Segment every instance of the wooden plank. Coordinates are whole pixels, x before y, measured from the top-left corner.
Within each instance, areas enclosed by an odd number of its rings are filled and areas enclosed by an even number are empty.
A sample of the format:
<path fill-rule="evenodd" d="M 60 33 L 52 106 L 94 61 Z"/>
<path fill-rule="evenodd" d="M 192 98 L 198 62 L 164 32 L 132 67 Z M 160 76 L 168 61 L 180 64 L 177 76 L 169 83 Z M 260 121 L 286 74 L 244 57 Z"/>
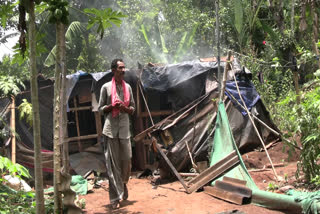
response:
<path fill-rule="evenodd" d="M 161 121 L 154 125 L 146 129 L 140 133 L 136 135 L 133 139 L 136 143 L 137 142 L 141 140 L 148 134 L 152 132 L 157 129 L 168 121 L 175 116 L 180 113 L 184 111 L 187 111 L 182 114 L 184 114 L 187 112 L 188 112 L 194 108 L 207 97 L 208 97 L 209 93 L 206 94 L 193 101 L 186 106 L 180 109 L 167 117 Z M 172 123 L 168 125 L 171 126 L 172 126 L 176 123 L 171 122 Z M 162 128 L 163 131 L 165 128 Z M 139 117 L 139 113 L 138 111 L 138 115 Z M 177 122 L 177 120 L 174 121 Z M 165 127 L 167 128 L 169 127 Z"/>
<path fill-rule="evenodd" d="M 185 183 L 181 176 L 180 175 L 172 164 L 168 158 L 164 153 L 160 147 L 155 140 L 154 142 L 153 140 L 153 145 L 154 143 L 156 147 L 159 152 L 174 173 L 182 185 L 185 189 L 187 192 L 188 188 Z"/>
<path fill-rule="evenodd" d="M 225 163 L 221 164 L 217 165 L 219 164 L 212 165 L 215 167 L 211 167 L 208 169 L 211 169 L 207 176 L 203 176 L 201 175 L 202 173 L 197 177 L 201 177 L 198 182 L 194 183 L 188 188 L 187 192 L 190 193 L 191 193 L 197 190 L 211 181 L 219 176 L 223 173 L 235 166 L 235 165 L 239 163 L 239 159 L 237 155 L 235 156 L 234 156 L 230 159 L 225 160 Z"/>
<path fill-rule="evenodd" d="M 247 182 L 248 181 L 238 179 L 225 176 L 223 177 L 223 181 L 229 182 L 236 183 L 240 185 L 244 185 L 245 186 Z"/>
<path fill-rule="evenodd" d="M 243 197 L 239 195 L 235 194 L 231 192 L 225 191 L 221 189 L 215 187 L 207 186 L 205 188 L 204 186 L 204 191 L 208 194 L 220 199 L 222 199 L 226 201 L 234 203 L 238 205 L 242 205 L 243 203 Z"/>
<path fill-rule="evenodd" d="M 199 175 L 199 173 L 184 173 L 180 172 L 179 174 L 183 177 L 195 177 Z"/>
<path fill-rule="evenodd" d="M 161 116 L 170 115 L 174 112 L 171 110 L 161 110 L 157 111 L 152 111 L 150 112 L 151 116 Z M 144 117 L 149 117 L 149 113 L 147 112 L 140 112 L 139 116 Z"/>
<path fill-rule="evenodd" d="M 222 159 L 212 166 L 203 171 L 199 176 L 189 181 L 187 184 L 188 185 L 196 183 L 202 179 L 203 177 L 207 176 L 215 169 L 219 166 L 222 165 L 222 164 L 236 155 L 236 151 L 234 151 L 232 152 Z"/>
<path fill-rule="evenodd" d="M 70 111 L 78 111 L 87 110 L 91 110 L 92 108 L 92 106 L 80 106 L 82 107 L 77 107 L 69 108 Z"/>
<path fill-rule="evenodd" d="M 67 142 L 76 141 L 85 140 L 95 138 L 99 137 L 98 136 L 98 134 L 91 134 L 93 135 L 80 136 L 67 138 Z"/>
<path fill-rule="evenodd" d="M 252 190 L 245 186 L 240 184 L 217 180 L 215 183 L 215 187 L 230 192 L 240 195 L 246 198 L 251 198 L 252 194 Z"/>

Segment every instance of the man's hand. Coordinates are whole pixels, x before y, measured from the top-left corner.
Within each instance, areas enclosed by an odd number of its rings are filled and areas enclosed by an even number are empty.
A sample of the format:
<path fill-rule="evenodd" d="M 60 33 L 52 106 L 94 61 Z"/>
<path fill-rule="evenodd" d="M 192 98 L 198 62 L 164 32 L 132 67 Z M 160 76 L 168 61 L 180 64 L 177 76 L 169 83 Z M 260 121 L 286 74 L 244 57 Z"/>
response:
<path fill-rule="evenodd" d="M 133 108 L 129 107 L 126 106 L 121 103 L 119 107 L 119 108 L 121 112 L 127 112 L 125 113 L 132 114 L 133 112 Z"/>
<path fill-rule="evenodd" d="M 104 109 L 103 108 L 104 112 L 108 113 L 111 112 L 114 107 L 115 106 L 109 105 L 107 105 Z"/>

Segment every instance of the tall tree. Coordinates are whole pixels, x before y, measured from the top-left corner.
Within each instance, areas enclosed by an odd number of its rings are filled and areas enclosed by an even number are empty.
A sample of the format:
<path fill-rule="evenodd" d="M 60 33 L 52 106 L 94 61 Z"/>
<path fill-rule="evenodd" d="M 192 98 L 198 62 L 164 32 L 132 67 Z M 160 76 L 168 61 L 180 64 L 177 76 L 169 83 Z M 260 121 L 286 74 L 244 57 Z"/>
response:
<path fill-rule="evenodd" d="M 26 42 L 25 33 L 26 29 L 25 22 L 25 11 L 29 12 L 29 28 L 28 32 L 29 36 L 29 42 L 30 74 L 31 90 L 31 94 L 33 121 L 34 152 L 35 179 L 36 199 L 36 213 L 41 214 L 45 213 L 44 201 L 43 184 L 42 166 L 41 145 L 40 119 L 39 107 L 38 92 L 38 86 L 37 77 L 38 75 L 36 65 L 36 37 L 35 4 L 35 0 L 25 0 L 20 2 L 19 9 L 20 13 L 19 22 L 20 26 L 19 27 L 21 33 L 20 42 L 22 53 L 23 56 L 26 49 Z"/>
<path fill-rule="evenodd" d="M 56 24 L 56 53 L 50 53 L 55 59 L 55 74 L 54 97 L 53 128 L 54 126 L 54 197 L 54 213 L 62 213 L 64 207 L 67 209 L 69 213 L 81 213 L 81 209 L 74 205 L 75 193 L 70 188 L 71 177 L 69 174 L 69 165 L 68 161 L 69 157 L 68 150 L 67 134 L 66 95 L 66 44 L 65 29 L 69 22 L 68 1 L 63 1 L 50 0 L 49 3 L 50 16 L 49 21 Z M 105 28 L 112 26 L 111 22 L 120 25 L 121 21 L 119 18 L 124 16 L 120 13 L 114 12 L 110 8 L 102 11 L 95 9 L 86 9 L 87 14 L 91 14 L 89 22 L 89 27 L 93 27 L 98 22 L 98 31 L 103 38 Z M 64 197 L 62 201 L 62 193 Z"/>

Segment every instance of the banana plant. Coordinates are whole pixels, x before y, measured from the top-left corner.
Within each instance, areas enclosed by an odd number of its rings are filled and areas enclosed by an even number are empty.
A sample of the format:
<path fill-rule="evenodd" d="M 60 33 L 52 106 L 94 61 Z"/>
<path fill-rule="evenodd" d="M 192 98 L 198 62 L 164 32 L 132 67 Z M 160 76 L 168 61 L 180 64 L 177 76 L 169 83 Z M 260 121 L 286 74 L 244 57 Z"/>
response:
<path fill-rule="evenodd" d="M 252 33 L 253 33 L 256 26 L 261 26 L 261 23 L 258 17 L 258 15 L 264 1 L 263 0 L 259 0 L 255 9 L 251 9 L 251 7 L 247 8 L 242 7 L 245 5 L 251 5 L 250 1 L 245 0 L 243 4 L 243 0 L 233 0 L 233 12 L 234 14 L 233 19 L 231 22 L 232 26 L 234 27 L 237 34 L 237 39 L 239 44 L 240 52 L 247 43 L 249 38 L 250 41 L 248 42 L 252 43 Z"/>
<path fill-rule="evenodd" d="M 112 23 L 113 24 L 119 27 L 122 23 L 121 18 L 127 17 L 123 13 L 115 11 L 114 12 L 111 8 L 107 8 L 103 10 L 99 10 L 94 8 L 87 8 L 83 10 L 85 11 L 80 11 L 74 8 L 70 7 L 70 8 L 87 15 L 89 19 L 88 23 L 82 23 L 78 21 L 73 22 L 69 25 L 65 35 L 66 41 L 66 47 L 67 51 L 71 49 L 74 45 L 75 38 L 79 38 L 79 35 L 84 36 L 89 32 L 87 31 L 95 26 L 97 26 L 96 32 L 100 35 L 101 40 L 103 38 L 105 29 L 112 27 Z M 55 45 L 50 52 L 45 60 L 44 65 L 49 67 L 55 64 L 55 59 L 56 47 Z"/>
<path fill-rule="evenodd" d="M 74 39 L 80 35 L 83 35 L 86 31 L 85 24 L 77 21 L 73 21 L 69 26 L 65 34 L 66 42 L 66 48 L 69 49 L 73 46 L 73 43 Z M 44 65 L 48 67 L 49 67 L 55 64 L 56 58 L 56 44 L 49 53 L 47 57 L 44 62 Z"/>
<path fill-rule="evenodd" d="M 163 63 L 167 63 L 170 61 L 167 59 L 172 58 L 174 62 L 178 62 L 186 53 L 190 49 L 193 44 L 195 34 L 198 27 L 198 23 L 195 23 L 191 31 L 185 31 L 182 36 L 178 45 L 175 52 L 171 55 L 170 51 L 168 50 L 166 45 L 165 38 L 161 32 L 159 27 L 158 25 L 159 31 L 159 35 L 161 44 L 161 48 L 155 43 L 149 40 L 148 33 L 144 24 L 141 24 L 140 32 L 142 33 L 146 43 L 149 47 L 151 52 L 154 59 L 157 60 L 161 61 Z"/>

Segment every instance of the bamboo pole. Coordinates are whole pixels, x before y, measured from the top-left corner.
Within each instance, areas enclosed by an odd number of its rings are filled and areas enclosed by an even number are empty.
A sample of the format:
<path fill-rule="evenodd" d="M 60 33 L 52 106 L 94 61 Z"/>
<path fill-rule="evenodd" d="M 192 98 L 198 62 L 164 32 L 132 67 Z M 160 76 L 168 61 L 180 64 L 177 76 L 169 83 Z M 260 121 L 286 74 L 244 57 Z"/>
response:
<path fill-rule="evenodd" d="M 11 157 L 12 163 L 16 164 L 16 145 L 15 128 L 15 98 L 13 95 L 11 98 L 12 101 L 11 106 L 11 135 L 12 139 L 11 143 L 11 148 L 12 152 L 11 153 Z"/>
<path fill-rule="evenodd" d="M 189 146 L 187 142 L 188 141 L 185 141 L 185 145 L 186 145 L 189 156 L 193 167 L 196 169 L 198 169 L 197 165 L 194 163 L 191 152 L 190 151 Z"/>
<path fill-rule="evenodd" d="M 239 94 L 239 96 L 244 106 L 250 120 L 254 128 L 261 143 L 264 148 L 265 152 L 266 152 L 267 158 L 268 158 L 277 181 L 279 181 L 278 177 L 273 164 L 268 152 L 266 148 L 265 144 L 262 139 L 254 122 L 251 116 L 250 117 L 250 113 L 242 97 L 237 83 L 236 77 L 234 75 L 234 80 L 236 84 L 237 90 Z"/>
<path fill-rule="evenodd" d="M 144 95 L 140 82 L 139 80 L 138 82 L 139 88 L 141 92 L 141 94 L 145 103 L 146 108 L 148 112 L 152 125 L 153 127 L 154 125 L 154 123 L 150 112 L 149 108 L 147 104 L 147 102 Z"/>

